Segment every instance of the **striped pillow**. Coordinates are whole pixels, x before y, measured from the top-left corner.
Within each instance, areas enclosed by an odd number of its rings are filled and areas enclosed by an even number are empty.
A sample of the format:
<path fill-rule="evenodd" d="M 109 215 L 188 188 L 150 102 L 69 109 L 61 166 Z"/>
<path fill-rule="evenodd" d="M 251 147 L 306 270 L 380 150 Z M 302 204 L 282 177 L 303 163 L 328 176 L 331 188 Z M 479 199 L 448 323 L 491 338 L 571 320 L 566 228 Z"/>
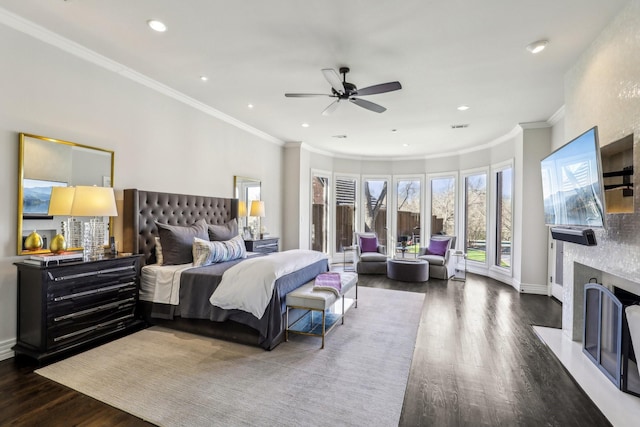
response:
<path fill-rule="evenodd" d="M 195 237 L 193 245 L 193 264 L 195 267 L 209 265 L 214 263 L 218 263 L 246 257 L 246 250 L 244 241 L 240 236 L 236 236 L 228 241 L 208 241 Z"/>

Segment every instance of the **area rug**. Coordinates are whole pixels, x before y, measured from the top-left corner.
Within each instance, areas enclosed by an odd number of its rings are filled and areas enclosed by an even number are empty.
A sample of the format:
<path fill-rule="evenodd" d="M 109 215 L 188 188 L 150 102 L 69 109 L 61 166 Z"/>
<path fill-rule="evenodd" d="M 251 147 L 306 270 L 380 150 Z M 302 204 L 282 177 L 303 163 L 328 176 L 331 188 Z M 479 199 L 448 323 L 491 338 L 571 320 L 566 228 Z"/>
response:
<path fill-rule="evenodd" d="M 339 325 L 326 337 L 325 349 L 320 349 L 320 338 L 295 335 L 271 351 L 157 327 L 152 327 L 35 371 L 41 375 L 155 424 L 166 426 L 294 426 L 306 425 L 397 426 L 399 420 L 424 298 L 424 294 L 360 287 L 358 307 L 347 312 L 344 325 Z"/>

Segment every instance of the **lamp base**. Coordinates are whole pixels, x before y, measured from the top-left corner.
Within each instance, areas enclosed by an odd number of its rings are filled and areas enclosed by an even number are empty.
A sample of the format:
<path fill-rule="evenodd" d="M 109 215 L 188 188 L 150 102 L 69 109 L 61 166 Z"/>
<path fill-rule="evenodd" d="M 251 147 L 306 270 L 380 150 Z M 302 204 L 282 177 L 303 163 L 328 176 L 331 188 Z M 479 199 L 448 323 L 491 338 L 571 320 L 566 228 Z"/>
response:
<path fill-rule="evenodd" d="M 83 255 L 85 260 L 94 260 L 103 258 L 104 254 L 104 249 L 106 230 L 106 225 L 102 219 L 103 218 L 95 218 L 88 221 L 84 224 Z"/>

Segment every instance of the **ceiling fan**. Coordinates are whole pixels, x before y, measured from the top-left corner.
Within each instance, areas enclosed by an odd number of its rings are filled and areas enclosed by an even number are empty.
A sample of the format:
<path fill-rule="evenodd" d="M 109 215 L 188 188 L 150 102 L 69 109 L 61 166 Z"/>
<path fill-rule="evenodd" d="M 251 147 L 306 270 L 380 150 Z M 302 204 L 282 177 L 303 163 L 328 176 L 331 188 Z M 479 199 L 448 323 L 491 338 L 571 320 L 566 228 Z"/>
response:
<path fill-rule="evenodd" d="M 347 100 L 363 108 L 379 113 L 386 111 L 386 108 L 378 104 L 359 98 L 361 96 L 378 94 L 398 90 L 402 88 L 401 84 L 397 81 L 370 86 L 361 89 L 357 89 L 355 85 L 346 81 L 346 74 L 351 70 L 347 67 L 341 67 L 339 70 L 342 75 L 342 82 L 339 75 L 335 70 L 330 68 L 322 69 L 322 73 L 331 86 L 331 94 L 292 93 L 285 93 L 285 97 L 311 97 L 326 96 L 336 98 L 336 100 L 327 107 L 322 113 L 322 115 L 328 115 L 335 111 L 341 101 Z"/>

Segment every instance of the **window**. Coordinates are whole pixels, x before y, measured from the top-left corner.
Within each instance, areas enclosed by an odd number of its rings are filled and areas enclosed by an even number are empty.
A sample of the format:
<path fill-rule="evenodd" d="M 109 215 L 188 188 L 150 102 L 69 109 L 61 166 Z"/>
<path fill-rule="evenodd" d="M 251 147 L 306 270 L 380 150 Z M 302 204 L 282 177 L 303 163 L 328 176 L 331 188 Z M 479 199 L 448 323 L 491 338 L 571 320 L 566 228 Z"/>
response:
<path fill-rule="evenodd" d="M 512 227 L 512 179 L 513 171 L 511 167 L 496 172 L 496 242 L 495 247 L 497 248 L 496 252 L 495 265 L 500 267 L 507 268 L 511 268 Z"/>
<path fill-rule="evenodd" d="M 354 244 L 353 237 L 355 231 L 356 211 L 356 195 L 357 181 L 355 178 L 341 177 L 335 178 L 335 195 L 336 199 L 335 212 L 335 253 L 343 252 L 343 248 Z"/>
<path fill-rule="evenodd" d="M 442 178 L 435 178 L 431 180 L 431 223 L 430 230 L 431 234 L 436 234 L 455 235 L 455 177 L 444 177 Z"/>
<path fill-rule="evenodd" d="M 470 261 L 486 262 L 487 213 L 487 177 L 486 172 L 467 176 L 464 183 L 465 187 L 465 250 Z"/>
<path fill-rule="evenodd" d="M 420 227 L 421 221 L 420 213 L 421 209 L 421 181 L 419 178 L 399 179 L 396 185 L 396 204 L 397 208 L 396 213 L 396 239 L 397 245 L 407 249 L 409 253 L 417 253 L 419 246 Z"/>
<path fill-rule="evenodd" d="M 329 178 L 317 175 L 313 175 L 312 180 L 312 223 L 311 246 L 312 250 L 328 253 L 328 246 L 329 200 Z"/>
<path fill-rule="evenodd" d="M 387 187 L 388 181 L 384 179 L 367 179 L 363 181 L 364 213 L 364 232 L 376 232 L 380 245 L 387 245 Z"/>

